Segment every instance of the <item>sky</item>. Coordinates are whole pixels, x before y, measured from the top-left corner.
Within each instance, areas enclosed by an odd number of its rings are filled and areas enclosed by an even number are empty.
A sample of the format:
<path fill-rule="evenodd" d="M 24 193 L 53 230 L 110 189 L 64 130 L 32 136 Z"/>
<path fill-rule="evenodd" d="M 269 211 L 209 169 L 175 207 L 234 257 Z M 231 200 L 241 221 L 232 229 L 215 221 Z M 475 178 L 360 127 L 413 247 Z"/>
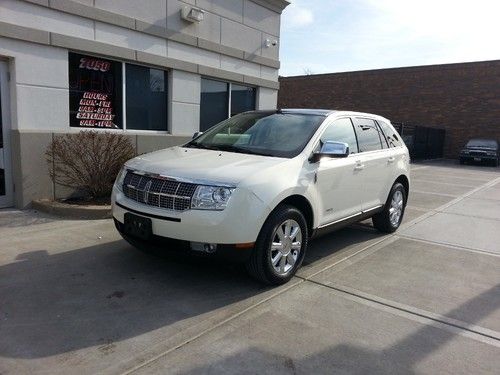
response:
<path fill-rule="evenodd" d="M 280 52 L 281 67 L 279 75 L 288 76 L 422 65 L 490 60 L 500 59 L 500 0 L 291 0 L 292 4 L 283 11 L 281 29 Z"/>

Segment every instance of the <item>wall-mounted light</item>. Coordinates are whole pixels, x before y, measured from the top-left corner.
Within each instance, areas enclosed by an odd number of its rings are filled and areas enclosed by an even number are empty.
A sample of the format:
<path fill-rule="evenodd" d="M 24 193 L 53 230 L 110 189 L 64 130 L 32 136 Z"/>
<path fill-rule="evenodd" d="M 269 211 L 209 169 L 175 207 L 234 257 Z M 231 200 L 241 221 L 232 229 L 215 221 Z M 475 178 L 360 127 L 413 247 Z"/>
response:
<path fill-rule="evenodd" d="M 181 18 L 187 21 L 192 22 L 199 22 L 203 21 L 205 12 L 201 9 L 189 6 L 183 6 L 181 10 Z"/>
<path fill-rule="evenodd" d="M 270 48 L 272 46 L 274 47 L 278 45 L 278 41 L 277 40 L 273 40 L 267 39 L 265 41 L 265 46 L 266 48 Z"/>

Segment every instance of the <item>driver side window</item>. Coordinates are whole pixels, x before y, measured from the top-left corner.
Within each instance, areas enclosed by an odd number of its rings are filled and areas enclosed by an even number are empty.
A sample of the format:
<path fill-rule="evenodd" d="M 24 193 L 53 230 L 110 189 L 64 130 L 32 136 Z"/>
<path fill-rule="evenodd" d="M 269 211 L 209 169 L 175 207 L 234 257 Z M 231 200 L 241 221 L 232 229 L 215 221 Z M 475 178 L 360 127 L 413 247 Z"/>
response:
<path fill-rule="evenodd" d="M 324 132 L 321 137 L 321 146 L 327 141 L 331 141 L 340 142 L 348 144 L 350 154 L 358 153 L 358 147 L 353 125 L 350 118 L 341 118 L 343 119 L 338 119 L 331 123 Z"/>

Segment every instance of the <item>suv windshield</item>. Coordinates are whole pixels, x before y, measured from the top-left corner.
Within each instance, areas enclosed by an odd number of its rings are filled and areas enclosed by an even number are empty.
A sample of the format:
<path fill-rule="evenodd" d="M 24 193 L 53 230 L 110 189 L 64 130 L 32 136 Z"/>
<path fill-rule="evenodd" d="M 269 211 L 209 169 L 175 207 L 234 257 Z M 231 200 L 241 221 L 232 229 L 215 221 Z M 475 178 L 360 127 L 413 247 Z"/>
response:
<path fill-rule="evenodd" d="M 302 151 L 325 118 L 324 116 L 316 115 L 274 112 L 248 112 L 230 118 L 216 125 L 194 140 L 185 145 L 185 147 L 199 148 L 268 156 L 291 158 L 296 156 Z"/>
<path fill-rule="evenodd" d="M 484 139 L 472 139 L 467 143 L 466 147 L 485 148 L 495 149 L 495 151 L 498 147 L 498 143 L 494 140 Z"/>

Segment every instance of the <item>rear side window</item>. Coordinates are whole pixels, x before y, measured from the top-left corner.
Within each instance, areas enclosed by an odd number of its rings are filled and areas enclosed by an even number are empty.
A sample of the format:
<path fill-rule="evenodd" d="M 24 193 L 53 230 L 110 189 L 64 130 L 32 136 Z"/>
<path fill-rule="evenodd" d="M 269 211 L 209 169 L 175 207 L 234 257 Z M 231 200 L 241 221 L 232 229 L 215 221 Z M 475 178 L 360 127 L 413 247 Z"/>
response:
<path fill-rule="evenodd" d="M 328 141 L 342 142 L 348 144 L 350 154 L 358 153 L 358 147 L 354 130 L 352 122 L 349 118 L 341 118 L 343 119 L 338 119 L 328 126 L 324 132 L 321 137 L 321 145 Z"/>
<path fill-rule="evenodd" d="M 362 118 L 353 118 L 354 124 L 359 146 L 359 152 L 365 152 L 379 150 L 383 149 L 382 140 L 382 136 L 374 120 Z"/>
<path fill-rule="evenodd" d="M 390 148 L 402 146 L 401 140 L 399 135 L 392 126 L 385 122 L 380 120 L 377 120 L 378 123 L 380 127 L 385 135 L 385 137 Z"/>

